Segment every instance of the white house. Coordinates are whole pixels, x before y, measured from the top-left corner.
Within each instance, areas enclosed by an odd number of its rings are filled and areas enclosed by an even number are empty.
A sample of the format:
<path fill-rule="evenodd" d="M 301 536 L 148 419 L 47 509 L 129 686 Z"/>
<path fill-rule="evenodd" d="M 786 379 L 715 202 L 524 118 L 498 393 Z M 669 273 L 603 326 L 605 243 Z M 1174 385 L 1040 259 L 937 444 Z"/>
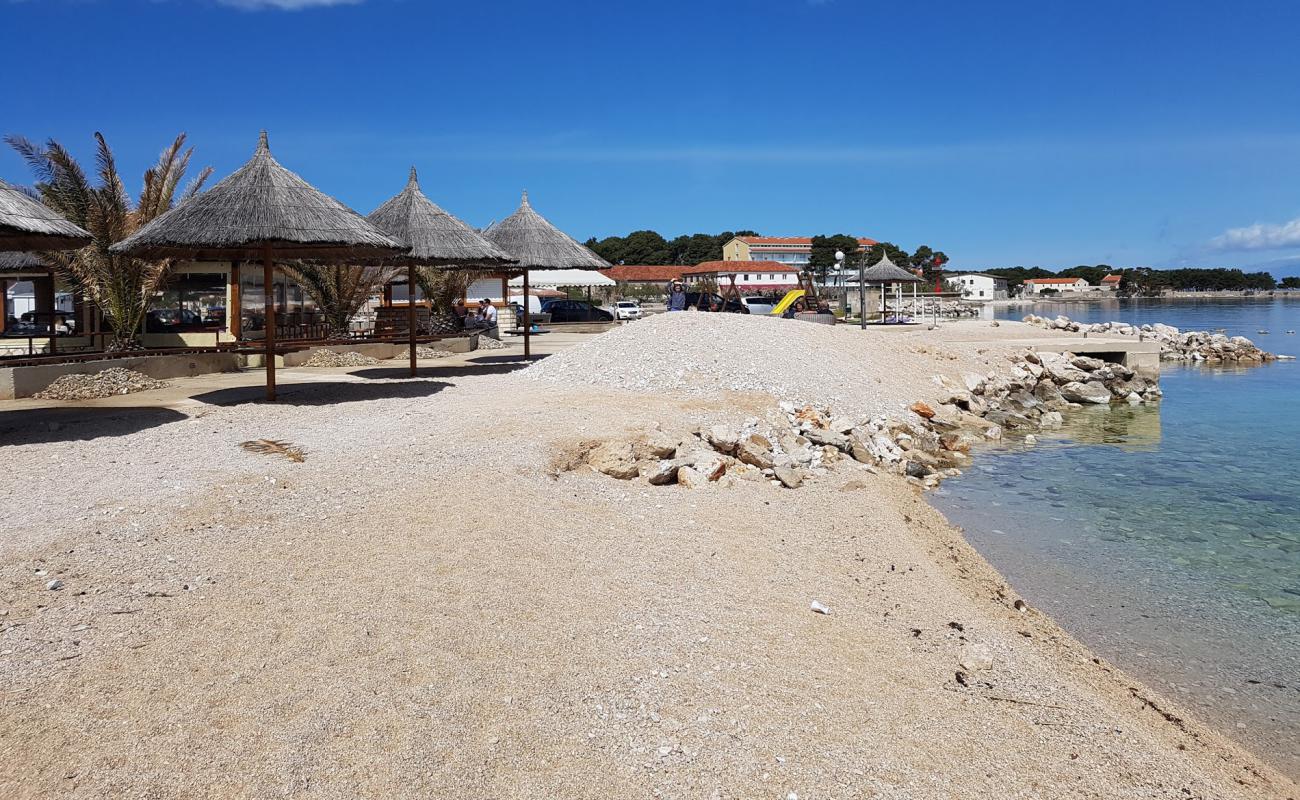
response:
<path fill-rule="evenodd" d="M 993 300 L 1008 299 L 1007 279 L 983 273 L 971 272 L 973 273 L 959 273 L 946 280 L 960 287 L 963 299 L 972 300 Z"/>
<path fill-rule="evenodd" d="M 1024 280 L 1024 295 L 1040 295 L 1046 290 L 1050 290 L 1054 293 L 1059 292 L 1086 292 L 1092 289 L 1091 285 L 1084 278 L 1055 277 L 1051 278 L 1039 278 Z"/>
<path fill-rule="evenodd" d="M 682 267 L 682 277 L 689 283 L 708 277 L 715 277 L 720 287 L 727 288 L 733 275 L 737 289 L 747 292 L 785 291 L 798 287 L 799 268 L 772 261 L 746 261 L 724 260 L 707 262 L 690 267 Z"/>

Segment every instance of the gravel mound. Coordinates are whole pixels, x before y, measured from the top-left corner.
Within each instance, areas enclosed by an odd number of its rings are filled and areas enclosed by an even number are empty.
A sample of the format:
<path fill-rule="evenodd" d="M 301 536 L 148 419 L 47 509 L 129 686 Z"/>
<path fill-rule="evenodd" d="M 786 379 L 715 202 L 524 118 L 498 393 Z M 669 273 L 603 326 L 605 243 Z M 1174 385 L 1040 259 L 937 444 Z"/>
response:
<path fill-rule="evenodd" d="M 452 351 L 437 349 L 421 346 L 417 346 L 416 351 L 416 355 L 418 359 L 437 359 L 449 357 L 455 354 Z"/>
<path fill-rule="evenodd" d="M 166 382 L 153 379 L 141 373 L 121 367 L 113 367 L 94 374 L 77 374 L 61 376 L 45 389 L 32 396 L 40 399 L 63 400 L 77 400 L 101 398 L 163 388 L 170 385 Z"/>
<path fill-rule="evenodd" d="M 309 367 L 348 367 L 371 366 L 379 363 L 378 359 L 355 352 L 338 353 L 327 349 L 317 349 L 302 366 Z"/>
<path fill-rule="evenodd" d="M 586 343 L 540 361 L 521 374 L 531 379 L 571 385 L 593 384 L 643 392 L 679 392 L 710 397 L 721 392 L 761 392 L 802 405 L 808 403 L 833 407 L 845 413 L 873 413 L 894 410 L 902 397 L 917 399 L 933 395 L 934 360 L 925 358 L 910 332 L 862 331 L 850 325 L 830 326 L 762 316 L 687 312 L 651 316 L 634 325 L 621 326 Z"/>
<path fill-rule="evenodd" d="M 477 349 L 488 350 L 496 350 L 509 349 L 511 345 L 496 339 L 486 336 L 478 336 L 478 342 Z"/>

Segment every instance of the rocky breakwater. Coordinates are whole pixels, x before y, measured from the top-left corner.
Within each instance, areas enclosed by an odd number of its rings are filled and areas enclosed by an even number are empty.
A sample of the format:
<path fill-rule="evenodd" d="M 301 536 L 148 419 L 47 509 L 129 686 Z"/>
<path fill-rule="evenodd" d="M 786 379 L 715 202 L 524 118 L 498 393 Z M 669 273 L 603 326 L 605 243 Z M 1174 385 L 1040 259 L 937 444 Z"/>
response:
<path fill-rule="evenodd" d="M 1168 361 L 1218 363 L 1262 363 L 1275 360 L 1278 356 L 1258 348 L 1249 338 L 1238 336 L 1230 337 L 1222 333 L 1207 331 L 1181 331 L 1175 327 L 1157 323 L 1138 326 L 1117 321 L 1097 323 L 1080 323 L 1063 316 L 1048 318 L 1030 314 L 1023 318 L 1024 322 L 1051 330 L 1058 330 L 1075 333 L 1131 336 L 1158 341 L 1161 348 L 1161 359 Z"/>
<path fill-rule="evenodd" d="M 1064 412 L 1087 405 L 1152 402 L 1162 395 L 1157 383 L 1124 366 L 1085 356 L 1027 351 L 1011 355 L 1007 371 L 964 375 L 961 380 L 937 375 L 941 403 L 915 402 L 904 413 L 857 419 L 836 415 L 832 409 L 783 401 L 763 419 L 752 417 L 740 424 L 710 424 L 689 431 L 658 428 L 636 438 L 581 443 L 556 459 L 556 472 L 586 467 L 619 480 L 640 480 L 655 486 L 679 485 L 689 488 L 735 485 L 737 481 L 763 481 L 792 490 L 843 465 L 898 474 L 923 487 L 935 487 L 943 478 L 957 475 L 971 462 L 970 451 L 980 443 L 1000 440 L 1006 430 L 1032 437 L 1035 431 L 1060 427 Z"/>

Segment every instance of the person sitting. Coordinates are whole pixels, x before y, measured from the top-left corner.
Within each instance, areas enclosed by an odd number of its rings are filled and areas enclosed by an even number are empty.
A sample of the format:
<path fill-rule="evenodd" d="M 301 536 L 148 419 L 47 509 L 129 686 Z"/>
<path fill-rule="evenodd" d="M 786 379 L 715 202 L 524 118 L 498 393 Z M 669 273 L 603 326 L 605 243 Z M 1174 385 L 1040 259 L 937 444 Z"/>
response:
<path fill-rule="evenodd" d="M 466 322 L 466 330 L 474 330 L 493 338 L 499 338 L 498 323 L 498 312 L 489 299 L 485 298 L 479 301 L 479 310 Z"/>
<path fill-rule="evenodd" d="M 793 319 L 797 313 L 802 313 L 806 310 L 804 302 L 801 298 L 800 300 L 798 300 L 783 313 L 782 317 L 786 319 Z"/>
<path fill-rule="evenodd" d="M 824 315 L 834 315 L 834 313 L 830 306 L 829 301 L 823 300 L 818 303 L 817 313 Z"/>

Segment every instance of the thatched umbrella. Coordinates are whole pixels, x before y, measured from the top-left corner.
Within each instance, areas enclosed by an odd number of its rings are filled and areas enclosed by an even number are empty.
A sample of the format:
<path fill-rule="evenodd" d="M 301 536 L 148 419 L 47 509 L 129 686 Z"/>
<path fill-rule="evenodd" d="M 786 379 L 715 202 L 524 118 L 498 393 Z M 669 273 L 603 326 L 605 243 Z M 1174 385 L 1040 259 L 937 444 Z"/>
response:
<path fill-rule="evenodd" d="M 867 284 L 879 283 L 881 287 L 882 313 L 881 324 L 885 323 L 885 287 L 889 284 L 913 283 L 913 296 L 915 302 L 915 285 L 924 281 L 920 277 L 893 264 L 885 252 L 880 262 L 860 272 L 859 278 L 860 290 L 865 298 L 865 288 Z M 862 310 L 862 324 L 865 328 L 866 313 L 865 308 L 865 299 L 860 303 Z M 899 301 L 901 305 L 901 295 Z"/>
<path fill-rule="evenodd" d="M 0 251 L 42 251 L 76 249 L 86 246 L 91 242 L 91 234 L 31 197 L 18 188 L 0 180 Z"/>
<path fill-rule="evenodd" d="M 523 271 L 524 313 L 523 321 L 525 358 L 530 358 L 530 335 L 531 322 L 528 302 L 529 270 L 582 269 L 606 269 L 612 267 L 609 263 L 561 231 L 532 209 L 525 190 L 518 210 L 508 217 L 492 225 L 484 232 L 484 236 L 517 260 Z"/>
<path fill-rule="evenodd" d="M 274 259 L 307 259 L 336 262 L 348 259 L 380 258 L 401 253 L 407 246 L 374 227 L 364 217 L 318 190 L 277 162 L 270 153 L 266 131 L 262 131 L 253 157 L 245 165 L 207 191 L 197 195 L 160 216 L 110 249 L 148 259 L 179 258 L 193 260 L 262 260 L 264 268 L 264 300 L 266 316 L 265 356 L 267 375 L 267 400 L 275 400 L 275 346 Z"/>
<path fill-rule="evenodd" d="M 406 266 L 408 286 L 408 324 L 410 348 L 410 371 L 413 378 L 416 373 L 416 319 L 414 299 L 417 266 L 472 268 L 497 266 L 516 263 L 513 258 L 470 227 L 432 202 L 420 189 L 416 169 L 412 166 L 406 187 L 397 195 L 386 202 L 366 218 L 376 227 L 409 245 L 409 250 L 385 262 Z"/>

